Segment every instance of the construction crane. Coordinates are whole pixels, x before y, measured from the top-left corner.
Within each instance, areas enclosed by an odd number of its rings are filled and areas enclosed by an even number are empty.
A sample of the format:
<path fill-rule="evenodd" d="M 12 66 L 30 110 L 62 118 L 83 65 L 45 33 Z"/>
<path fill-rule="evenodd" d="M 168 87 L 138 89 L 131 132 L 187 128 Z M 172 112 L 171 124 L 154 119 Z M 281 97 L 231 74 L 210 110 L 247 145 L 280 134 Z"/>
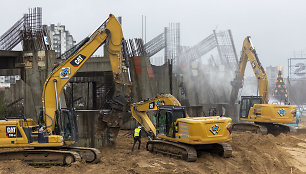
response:
<path fill-rule="evenodd" d="M 59 64 L 49 75 L 46 80 L 43 88 L 42 97 L 42 111 L 38 123 L 31 119 L 21 118 L 23 119 L 9 119 L 0 121 L 0 147 L 13 148 L 28 148 L 23 150 L 3 152 L 0 153 L 0 160 L 8 160 L 15 159 L 22 160 L 35 165 L 68 165 L 76 161 L 84 160 L 88 162 L 95 163 L 99 162 L 101 155 L 100 151 L 94 148 L 80 147 L 72 147 L 78 140 L 77 115 L 73 109 L 62 108 L 61 105 L 60 95 L 64 87 L 68 82 L 86 62 L 91 56 L 101 45 L 105 43 L 112 69 L 115 86 L 115 91 L 113 97 L 113 103 L 120 105 L 124 104 L 123 100 L 125 100 L 126 91 L 122 91 L 129 85 L 129 81 L 124 81 L 123 75 L 125 71 L 126 62 L 122 55 L 122 50 L 121 43 L 123 39 L 123 35 L 120 23 L 117 20 L 114 15 L 110 14 L 108 19 L 89 37 L 84 40 L 63 63 Z"/>
<path fill-rule="evenodd" d="M 147 142 L 146 147 L 148 151 L 177 157 L 187 161 L 196 161 L 197 157 L 197 152 L 203 150 L 208 150 L 216 152 L 220 155 L 226 157 L 231 157 L 232 153 L 232 148 L 227 142 L 232 139 L 231 126 L 232 121 L 231 118 L 218 116 L 202 117 L 189 117 L 186 112 L 185 109 L 175 97 L 169 94 L 163 94 L 151 99 L 135 103 L 131 105 L 131 112 L 134 118 L 143 126 L 146 131 L 150 133 L 153 138 Z M 157 111 L 155 116 L 156 123 L 153 123 L 148 116 L 148 111 Z"/>
<path fill-rule="evenodd" d="M 231 107 L 234 108 L 233 104 L 237 98 L 239 90 L 242 86 L 247 62 L 249 61 L 258 83 L 258 96 L 241 96 L 240 107 L 239 119 L 245 122 L 237 123 L 233 124 L 233 130 L 246 131 L 261 132 L 262 134 L 266 134 L 271 133 L 275 135 L 279 134 L 281 132 L 286 132 L 293 131 L 292 127 L 282 124 L 285 123 L 291 123 L 295 122 L 296 118 L 296 106 L 290 105 L 286 105 L 268 104 L 269 92 L 269 88 L 267 75 L 263 67 L 260 62 L 257 54 L 255 49 L 252 44 L 249 36 L 247 36 L 243 43 L 242 51 L 238 69 L 236 72 L 235 78 L 232 82 L 231 103 L 232 103 Z"/>

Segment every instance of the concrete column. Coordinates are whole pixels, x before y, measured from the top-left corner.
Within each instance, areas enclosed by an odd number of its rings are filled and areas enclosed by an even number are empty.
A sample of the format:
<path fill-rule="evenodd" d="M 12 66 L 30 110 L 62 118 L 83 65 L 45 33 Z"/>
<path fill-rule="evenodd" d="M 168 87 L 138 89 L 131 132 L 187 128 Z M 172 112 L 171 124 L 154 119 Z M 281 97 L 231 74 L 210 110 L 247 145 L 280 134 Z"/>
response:
<path fill-rule="evenodd" d="M 50 73 L 54 65 L 55 59 L 55 52 L 53 51 L 33 51 L 29 52 L 23 52 L 23 61 L 25 65 L 24 76 L 25 87 L 24 90 L 24 112 L 26 117 L 32 118 L 36 120 L 40 112 L 40 108 L 42 107 L 42 94 L 43 86 L 48 74 Z"/>

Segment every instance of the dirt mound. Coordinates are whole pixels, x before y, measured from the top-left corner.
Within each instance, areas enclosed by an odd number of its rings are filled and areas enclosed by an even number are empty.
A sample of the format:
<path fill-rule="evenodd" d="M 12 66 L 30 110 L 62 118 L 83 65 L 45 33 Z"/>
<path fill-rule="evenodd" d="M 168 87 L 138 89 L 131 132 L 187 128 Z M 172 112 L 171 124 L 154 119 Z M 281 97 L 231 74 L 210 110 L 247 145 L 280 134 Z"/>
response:
<path fill-rule="evenodd" d="M 98 164 L 92 164 L 78 163 L 68 167 L 55 166 L 50 168 L 35 168 L 27 165 L 19 161 L 4 161 L 0 162 L 0 169 L 1 173 L 29 173 L 33 174 L 38 173 L 116 173 L 191 173 L 301 173 L 306 172 L 303 167 L 306 166 L 306 159 L 300 157 L 306 157 L 306 137 L 304 134 L 300 135 L 292 134 L 282 134 L 277 137 L 270 135 L 265 136 L 251 133 L 234 132 L 231 144 L 233 148 L 233 158 L 223 158 L 216 155 L 204 152 L 199 155 L 197 162 L 187 162 L 158 154 L 154 154 L 150 153 L 145 150 L 145 137 L 143 140 L 141 150 L 135 150 L 132 154 L 131 149 L 133 141 L 132 136 L 128 131 L 120 131 L 117 140 L 117 145 L 113 148 L 106 148 L 102 150 L 102 162 Z"/>

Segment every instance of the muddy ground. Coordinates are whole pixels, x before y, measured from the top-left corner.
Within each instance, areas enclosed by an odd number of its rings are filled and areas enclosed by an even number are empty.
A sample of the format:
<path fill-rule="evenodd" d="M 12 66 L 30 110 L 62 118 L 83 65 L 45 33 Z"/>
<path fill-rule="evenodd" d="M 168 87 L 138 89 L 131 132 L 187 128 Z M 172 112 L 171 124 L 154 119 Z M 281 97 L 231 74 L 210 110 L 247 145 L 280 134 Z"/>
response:
<path fill-rule="evenodd" d="M 110 148 L 102 149 L 103 156 L 100 164 L 92 164 L 78 163 L 68 167 L 64 167 L 56 166 L 48 168 L 35 168 L 27 165 L 19 161 L 4 161 L 0 162 L 0 173 L 27 173 L 31 174 L 42 173 L 95 173 L 113 173 L 117 174 L 126 173 L 202 173 L 275 173 L 306 173 L 306 134 L 282 134 L 276 137 L 269 135 L 265 136 L 257 134 L 244 132 L 234 132 L 231 144 L 233 149 L 233 157 L 226 159 L 210 153 L 202 153 L 196 162 L 187 162 L 180 160 L 157 154 L 153 154 L 145 150 L 145 141 L 142 145 L 141 150 L 135 150 L 132 154 L 131 149 L 133 141 L 129 131 L 120 131 L 115 148 Z"/>

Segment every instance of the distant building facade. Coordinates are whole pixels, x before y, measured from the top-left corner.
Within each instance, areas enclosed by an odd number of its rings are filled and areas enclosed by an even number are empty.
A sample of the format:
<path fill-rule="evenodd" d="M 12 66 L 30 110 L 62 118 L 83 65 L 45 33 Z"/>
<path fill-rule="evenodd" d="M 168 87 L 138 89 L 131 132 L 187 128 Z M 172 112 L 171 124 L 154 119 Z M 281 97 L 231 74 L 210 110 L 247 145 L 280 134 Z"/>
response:
<path fill-rule="evenodd" d="M 277 79 L 278 72 L 278 68 L 277 66 L 273 66 L 269 65 L 271 66 L 266 67 L 266 71 L 268 78 L 270 84 L 275 84 L 275 83 Z"/>
<path fill-rule="evenodd" d="M 55 50 L 57 58 L 68 50 L 73 47 L 76 42 L 73 38 L 73 36 L 66 30 L 64 25 L 59 25 L 61 24 L 56 25 L 54 24 L 49 25 L 51 26 L 47 26 L 48 34 L 50 38 L 52 49 Z"/>

